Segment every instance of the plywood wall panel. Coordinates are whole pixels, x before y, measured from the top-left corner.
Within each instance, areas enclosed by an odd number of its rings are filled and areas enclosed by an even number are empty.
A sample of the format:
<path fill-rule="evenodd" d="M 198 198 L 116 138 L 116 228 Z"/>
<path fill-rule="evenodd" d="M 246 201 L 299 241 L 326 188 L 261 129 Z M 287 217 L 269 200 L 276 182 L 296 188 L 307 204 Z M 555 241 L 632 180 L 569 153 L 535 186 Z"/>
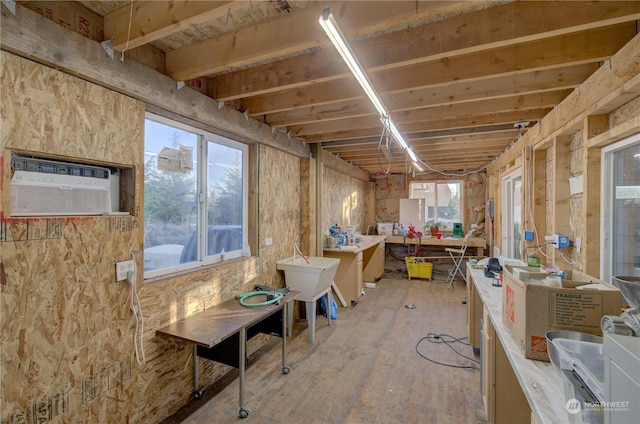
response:
<path fill-rule="evenodd" d="M 140 143 L 143 128 L 140 127 L 140 115 L 145 111 L 142 103 L 98 86 L 2 51 L 1 56 L 3 71 L 1 82 L 3 101 L 2 116 L 3 120 L 2 137 L 2 148 L 45 153 L 57 157 L 111 164 L 132 165 L 140 163 L 142 150 Z"/>
<path fill-rule="evenodd" d="M 300 157 L 262 145 L 255 150 L 259 191 L 251 193 L 257 206 L 258 249 L 249 257 L 147 283 L 140 281 L 138 290 L 145 319 L 144 341 L 146 364 L 137 364 L 133 341 L 135 321 L 129 308 L 130 288 L 127 283 L 115 283 L 115 262 L 130 259 L 133 251 L 138 265 L 142 264 L 142 176 L 144 105 L 138 101 L 3 51 L 0 82 L 2 106 L 0 165 L 6 164 L 9 152 L 15 150 L 40 156 L 110 165 L 125 169 L 128 179 L 124 192 L 131 217 L 8 218 L 10 169 L 1 166 L 0 253 L 2 260 L 0 285 L 1 397 L 0 419 L 3 423 L 34 422 L 160 422 L 192 398 L 193 345 L 157 335 L 155 330 L 253 289 L 257 283 L 283 287 L 283 274 L 276 269 L 276 262 L 293 254 L 293 243 L 299 243 L 301 226 L 306 224 L 300 217 Z M 201 360 L 200 386 L 207 387 L 229 371 L 228 366 Z M 249 355 L 265 344 L 269 336 L 257 336 L 248 344 Z M 136 275 L 142 280 L 141 266 Z M 271 237 L 271 246 L 264 242 Z"/>
<path fill-rule="evenodd" d="M 335 222 L 343 228 L 350 226 L 355 226 L 357 231 L 365 232 L 369 223 L 366 222 L 367 212 L 368 191 L 370 186 L 367 182 L 347 176 L 327 167 L 323 167 L 323 208 L 322 225 L 323 231 L 328 231 L 329 227 Z"/>
<path fill-rule="evenodd" d="M 261 284 L 278 286 L 282 284 L 282 275 L 276 269 L 276 262 L 281 259 L 292 256 L 294 252 L 294 243 L 300 246 L 301 219 L 300 214 L 300 159 L 266 146 L 261 146 L 260 153 L 260 164 L 261 162 L 259 199 L 260 207 L 260 232 L 259 239 L 261 262 L 259 271 Z M 271 238 L 272 244 L 266 245 L 265 238 Z M 309 255 L 308 250 L 302 254 Z"/>
<path fill-rule="evenodd" d="M 2 254 L 5 283 L 2 288 L 1 304 L 3 399 L 2 419 L 8 422 L 21 416 L 34 418 L 34 406 L 63 397 L 65 408 L 58 410 L 59 415 L 70 421 L 83 421 L 81 417 L 104 414 L 114 407 L 113 400 L 124 402 L 131 398 L 134 370 L 131 365 L 132 357 L 130 343 L 120 343 L 123 337 L 129 340 L 132 317 L 127 307 L 128 291 L 119 288 L 112 277 L 113 259 L 121 247 L 134 249 L 136 237 L 131 233 L 111 233 L 108 217 L 86 218 L 35 218 L 15 220 L 5 219 L 3 223 Z M 33 227 L 58 228 L 55 232 L 34 232 Z M 81 244 L 84 249 L 73 249 Z M 36 417 L 43 418 L 38 411 Z"/>

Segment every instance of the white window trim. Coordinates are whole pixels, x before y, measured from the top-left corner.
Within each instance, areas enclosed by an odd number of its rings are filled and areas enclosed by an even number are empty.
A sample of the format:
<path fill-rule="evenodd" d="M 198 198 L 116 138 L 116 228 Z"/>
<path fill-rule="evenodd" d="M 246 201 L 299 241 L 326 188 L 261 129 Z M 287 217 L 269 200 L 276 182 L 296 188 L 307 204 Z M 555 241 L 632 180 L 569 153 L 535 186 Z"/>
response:
<path fill-rule="evenodd" d="M 502 176 L 501 181 L 502 202 L 501 215 L 502 226 L 501 231 L 501 245 L 500 247 L 502 255 L 509 258 L 513 258 L 513 253 L 516 247 L 520 251 L 520 246 L 515 246 L 515 238 L 513 233 L 513 203 L 512 192 L 507 193 L 506 186 L 507 182 L 513 184 L 514 180 L 520 178 L 522 183 L 523 174 L 522 168 L 520 167 Z"/>
<path fill-rule="evenodd" d="M 613 232 L 611 216 L 613 215 L 614 195 L 613 190 L 609 190 L 612 184 L 612 154 L 633 144 L 640 142 L 640 132 L 625 139 L 602 148 L 601 153 L 601 207 L 600 232 L 601 236 L 600 251 L 600 277 L 606 281 L 610 281 L 612 276 L 613 248 L 612 236 Z"/>

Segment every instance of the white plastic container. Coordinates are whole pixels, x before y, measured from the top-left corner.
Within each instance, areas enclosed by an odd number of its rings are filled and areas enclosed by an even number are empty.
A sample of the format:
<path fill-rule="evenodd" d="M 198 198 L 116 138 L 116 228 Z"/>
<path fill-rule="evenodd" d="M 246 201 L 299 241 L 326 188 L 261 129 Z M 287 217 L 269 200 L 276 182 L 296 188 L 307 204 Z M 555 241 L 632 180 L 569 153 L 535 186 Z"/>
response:
<path fill-rule="evenodd" d="M 317 300 L 330 287 L 338 267 L 340 260 L 337 258 L 313 257 L 308 257 L 308 264 L 302 256 L 296 256 L 284 259 L 277 262 L 277 269 L 285 271 L 285 283 L 291 290 L 300 291 L 301 293 L 297 300 L 308 302 Z"/>
<path fill-rule="evenodd" d="M 602 424 L 604 420 L 604 412 L 600 406 L 604 400 L 604 367 L 603 344 L 599 343 L 569 339 L 558 338 L 551 341 L 557 351 L 561 371 L 566 403 L 579 402 L 581 406 L 576 412 L 568 413 L 568 419 L 571 424 Z"/>

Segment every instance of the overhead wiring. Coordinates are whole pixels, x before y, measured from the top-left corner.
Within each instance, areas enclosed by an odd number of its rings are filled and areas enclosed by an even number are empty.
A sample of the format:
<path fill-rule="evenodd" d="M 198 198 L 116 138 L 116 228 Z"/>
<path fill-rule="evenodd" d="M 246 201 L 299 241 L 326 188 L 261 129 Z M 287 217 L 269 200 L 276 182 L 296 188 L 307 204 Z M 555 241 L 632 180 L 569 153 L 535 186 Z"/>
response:
<path fill-rule="evenodd" d="M 447 177 L 463 177 L 468 175 L 475 174 L 487 168 L 491 165 L 492 161 L 489 161 L 481 166 L 464 172 L 458 173 L 449 172 L 442 170 L 434 168 L 422 159 L 418 157 L 420 164 L 424 165 L 427 169 L 431 171 Z"/>
<path fill-rule="evenodd" d="M 468 369 L 479 369 L 479 361 L 473 358 L 467 356 L 455 349 L 454 345 L 452 344 L 459 343 L 466 346 L 470 346 L 470 343 L 463 341 L 469 337 L 456 338 L 450 335 L 444 334 L 428 333 L 427 336 L 421 338 L 416 344 L 415 349 L 419 356 L 433 363 L 453 368 Z M 435 344 L 443 344 L 447 346 L 457 354 L 477 365 L 459 365 L 440 362 L 428 357 L 419 351 L 419 345 L 425 340 Z"/>
<path fill-rule="evenodd" d="M 380 169 L 382 173 L 387 174 L 390 172 L 391 165 L 392 159 L 392 151 L 389 145 L 389 141 L 388 134 L 387 130 L 385 126 L 383 126 L 383 130 L 377 147 L 377 158 Z M 387 165 L 386 170 L 382 163 L 381 155 L 383 147 L 383 139 L 386 144 L 387 156 Z"/>

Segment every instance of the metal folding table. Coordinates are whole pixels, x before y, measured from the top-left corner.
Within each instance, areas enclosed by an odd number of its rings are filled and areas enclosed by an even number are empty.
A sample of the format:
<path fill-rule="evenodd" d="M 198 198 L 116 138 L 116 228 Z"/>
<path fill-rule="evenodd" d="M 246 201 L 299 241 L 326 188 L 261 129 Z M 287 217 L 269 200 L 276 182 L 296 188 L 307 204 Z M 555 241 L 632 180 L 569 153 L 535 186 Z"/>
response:
<path fill-rule="evenodd" d="M 232 299 L 210 308 L 160 329 L 155 333 L 176 337 L 194 343 L 193 352 L 194 370 L 193 385 L 195 398 L 202 398 L 203 392 L 199 386 L 199 376 L 198 357 L 204 358 L 229 365 L 239 369 L 239 414 L 240 418 L 246 418 L 250 411 L 244 404 L 244 392 L 245 370 L 247 361 L 246 352 L 246 344 L 248 340 L 260 333 L 282 337 L 282 372 L 287 375 L 290 371 L 290 367 L 286 365 L 286 347 L 287 311 L 292 305 L 292 301 L 301 293 L 297 291 L 291 291 L 288 295 L 284 296 L 279 303 L 264 306 L 250 307 L 241 306 L 238 299 Z"/>

